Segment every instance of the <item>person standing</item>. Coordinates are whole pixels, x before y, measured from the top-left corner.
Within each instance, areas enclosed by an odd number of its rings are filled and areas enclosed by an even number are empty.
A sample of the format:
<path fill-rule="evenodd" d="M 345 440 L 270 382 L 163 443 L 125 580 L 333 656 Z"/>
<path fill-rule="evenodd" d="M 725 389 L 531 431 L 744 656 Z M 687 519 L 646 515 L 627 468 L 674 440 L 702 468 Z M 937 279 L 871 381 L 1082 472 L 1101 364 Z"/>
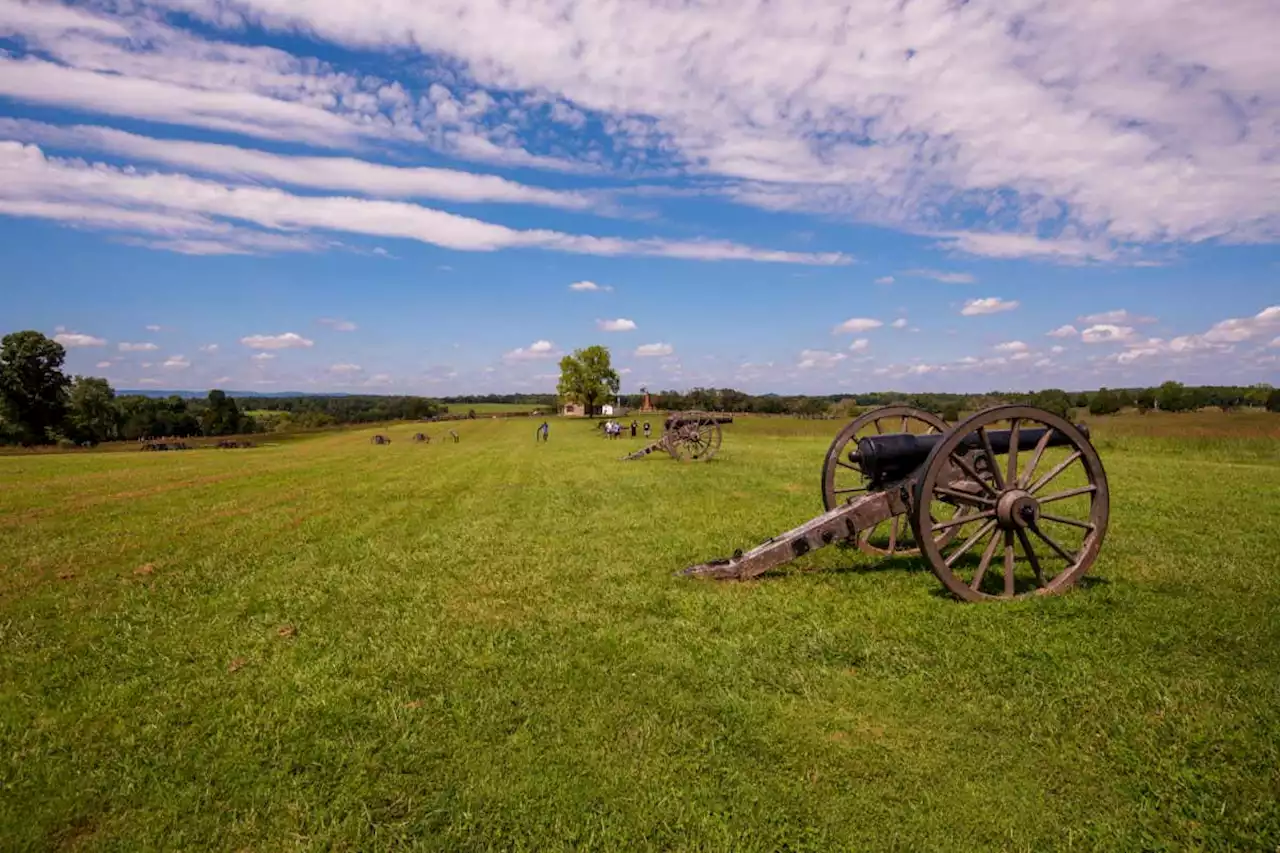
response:
<path fill-rule="evenodd" d="M 635 439 L 637 432 L 637 423 L 634 419 L 630 424 L 630 436 Z"/>

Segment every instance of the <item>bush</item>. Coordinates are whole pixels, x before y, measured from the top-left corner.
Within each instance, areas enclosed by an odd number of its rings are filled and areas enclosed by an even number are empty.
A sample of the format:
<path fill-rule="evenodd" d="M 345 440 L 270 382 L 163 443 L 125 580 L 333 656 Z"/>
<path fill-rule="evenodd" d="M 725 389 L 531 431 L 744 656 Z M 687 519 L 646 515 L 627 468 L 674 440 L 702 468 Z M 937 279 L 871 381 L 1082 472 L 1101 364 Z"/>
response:
<path fill-rule="evenodd" d="M 955 423 L 959 421 L 961 417 L 961 409 L 958 403 L 948 403 L 943 408 L 941 412 L 941 417 L 946 421 L 950 423 Z"/>
<path fill-rule="evenodd" d="M 1266 400 L 1265 406 L 1268 412 L 1273 412 L 1280 413 L 1280 389 L 1276 389 L 1271 391 Z"/>

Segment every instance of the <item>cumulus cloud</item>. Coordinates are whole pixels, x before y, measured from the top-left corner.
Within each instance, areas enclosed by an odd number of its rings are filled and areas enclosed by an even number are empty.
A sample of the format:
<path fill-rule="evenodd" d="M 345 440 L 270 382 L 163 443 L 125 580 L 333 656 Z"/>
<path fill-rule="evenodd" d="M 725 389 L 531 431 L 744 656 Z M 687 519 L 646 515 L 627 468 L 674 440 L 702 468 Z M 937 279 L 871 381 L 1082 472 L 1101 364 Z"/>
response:
<path fill-rule="evenodd" d="M 819 350 L 810 350 L 806 349 L 801 352 L 797 367 L 801 369 L 830 369 L 848 357 L 843 353 L 836 353 Z"/>
<path fill-rule="evenodd" d="M 1014 310 L 1020 305 L 1019 301 L 1015 300 L 1006 301 L 996 297 L 987 297 L 967 300 L 960 313 L 966 316 L 986 315 Z"/>
<path fill-rule="evenodd" d="M 1084 329 L 1081 334 L 1081 340 L 1087 344 L 1121 342 L 1131 339 L 1135 332 L 1132 327 L 1109 324 L 1095 324 Z"/>
<path fill-rule="evenodd" d="M 833 329 L 833 333 L 837 334 L 844 333 L 860 333 L 881 327 L 883 325 L 882 321 L 871 318 L 850 318 L 837 326 Z"/>
<path fill-rule="evenodd" d="M 1074 325 L 1066 324 L 1046 333 L 1047 337 L 1062 338 L 1074 337 L 1079 334 L 1079 330 Z"/>
<path fill-rule="evenodd" d="M 70 332 L 60 332 L 54 336 L 53 340 L 67 348 L 97 347 L 105 345 L 107 340 L 92 335 Z"/>
<path fill-rule="evenodd" d="M 863 338 L 854 340 L 848 349 L 851 351 L 856 352 L 864 351 L 868 349 L 870 344 L 868 339 Z"/>
<path fill-rule="evenodd" d="M 597 328 L 603 331 L 615 332 L 636 330 L 637 326 L 635 322 L 629 319 L 623 318 L 608 320 L 597 320 Z"/>
<path fill-rule="evenodd" d="M 897 329 L 902 329 L 907 327 L 908 321 L 904 318 L 899 318 L 890 324 L 892 328 Z"/>
<path fill-rule="evenodd" d="M 584 292 L 605 292 L 613 290 L 612 286 L 598 284 L 588 280 L 573 283 L 569 285 L 569 289 L 573 291 Z"/>
<path fill-rule="evenodd" d="M 1135 315 L 1124 309 L 1118 309 L 1079 317 L 1078 321 L 1083 324 L 1141 325 L 1156 322 L 1156 318 L 1147 316 Z"/>
<path fill-rule="evenodd" d="M 172 355 L 163 362 L 162 367 L 168 369 L 182 370 L 190 367 L 191 363 L 184 355 Z"/>
<path fill-rule="evenodd" d="M 905 271 L 902 275 L 927 278 L 944 283 L 972 283 L 977 280 L 972 274 L 966 273 L 941 271 L 932 269 L 914 269 Z"/>
<path fill-rule="evenodd" d="M 240 338 L 240 342 L 251 349 L 270 350 L 296 348 L 308 348 L 313 346 L 314 342 L 291 331 L 276 335 L 253 335 Z"/>
<path fill-rule="evenodd" d="M 1248 341 L 1269 332 L 1280 328 L 1280 304 L 1263 309 L 1253 317 L 1227 319 L 1216 324 L 1204 335 L 1204 339 L 1210 342 L 1219 343 Z"/>
<path fill-rule="evenodd" d="M 560 354 L 550 340 L 539 340 L 526 347 L 519 347 L 504 354 L 503 359 L 510 361 L 535 360 L 552 358 Z"/>
<path fill-rule="evenodd" d="M 1012 353 L 1019 353 L 1026 352 L 1029 348 L 1025 342 L 1014 340 L 997 344 L 993 347 L 997 352 Z"/>
<path fill-rule="evenodd" d="M 353 322 L 346 320 L 331 318 L 320 318 L 317 322 L 322 325 L 328 326 L 335 331 L 346 332 L 354 331 L 359 327 Z"/>
<path fill-rule="evenodd" d="M 667 343 L 651 343 L 639 346 L 634 352 L 634 355 L 638 357 L 647 357 L 670 356 L 674 351 L 673 346 Z"/>

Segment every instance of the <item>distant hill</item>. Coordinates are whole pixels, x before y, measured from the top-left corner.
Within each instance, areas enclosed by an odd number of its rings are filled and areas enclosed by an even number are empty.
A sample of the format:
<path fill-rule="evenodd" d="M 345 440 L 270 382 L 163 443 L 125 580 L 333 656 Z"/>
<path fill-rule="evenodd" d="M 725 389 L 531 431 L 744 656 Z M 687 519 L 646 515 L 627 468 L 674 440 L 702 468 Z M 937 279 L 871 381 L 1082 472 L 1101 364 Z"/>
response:
<path fill-rule="evenodd" d="M 297 397 L 340 397 L 353 396 L 342 392 L 320 393 L 293 391 L 267 392 L 229 390 L 224 389 L 227 396 L 237 398 L 274 398 Z M 187 399 L 205 399 L 208 395 L 208 391 L 148 389 L 123 389 L 116 392 L 118 396 L 131 395 L 137 395 L 155 398 L 166 398 L 172 396 L 177 396 Z"/>

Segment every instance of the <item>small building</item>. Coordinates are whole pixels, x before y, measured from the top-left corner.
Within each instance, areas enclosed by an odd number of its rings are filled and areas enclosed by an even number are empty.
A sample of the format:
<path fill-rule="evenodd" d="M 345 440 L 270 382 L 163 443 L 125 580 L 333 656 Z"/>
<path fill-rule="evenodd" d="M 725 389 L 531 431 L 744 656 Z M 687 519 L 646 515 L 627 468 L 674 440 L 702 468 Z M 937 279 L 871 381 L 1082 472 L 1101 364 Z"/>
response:
<path fill-rule="evenodd" d="M 568 417 L 584 417 L 586 414 L 585 407 L 579 403 L 570 402 L 565 404 L 561 409 L 561 415 Z"/>

